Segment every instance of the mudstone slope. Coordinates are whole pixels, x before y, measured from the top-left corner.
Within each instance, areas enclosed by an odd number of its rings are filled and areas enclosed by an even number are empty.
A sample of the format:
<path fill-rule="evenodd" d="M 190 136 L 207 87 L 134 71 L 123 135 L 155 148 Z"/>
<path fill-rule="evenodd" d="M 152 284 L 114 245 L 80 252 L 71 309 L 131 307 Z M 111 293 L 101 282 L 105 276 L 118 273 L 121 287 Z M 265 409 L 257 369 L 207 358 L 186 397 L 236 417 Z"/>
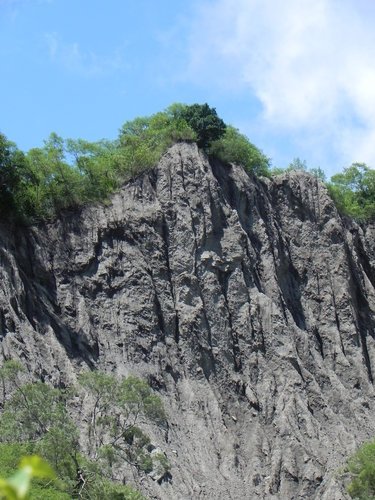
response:
<path fill-rule="evenodd" d="M 160 499 L 314 499 L 339 500 L 347 497 L 338 471 L 359 444 L 375 435 L 374 405 L 375 333 L 375 228 L 370 224 L 362 227 L 340 216 L 321 182 L 306 173 L 292 172 L 270 179 L 254 179 L 240 167 L 211 162 L 192 144 L 173 145 L 154 169 L 127 183 L 108 205 L 86 207 L 78 213 L 65 213 L 56 221 L 30 228 L 12 229 L 4 224 L 0 230 L 0 337 L 2 358 L 19 358 L 34 376 L 58 385 L 74 383 L 77 374 L 87 366 L 125 375 L 132 373 L 147 379 L 163 399 L 168 417 L 168 428 L 151 431 L 154 443 L 166 453 L 171 463 L 171 477 L 158 482 L 147 476 L 132 478 L 148 497 Z"/>

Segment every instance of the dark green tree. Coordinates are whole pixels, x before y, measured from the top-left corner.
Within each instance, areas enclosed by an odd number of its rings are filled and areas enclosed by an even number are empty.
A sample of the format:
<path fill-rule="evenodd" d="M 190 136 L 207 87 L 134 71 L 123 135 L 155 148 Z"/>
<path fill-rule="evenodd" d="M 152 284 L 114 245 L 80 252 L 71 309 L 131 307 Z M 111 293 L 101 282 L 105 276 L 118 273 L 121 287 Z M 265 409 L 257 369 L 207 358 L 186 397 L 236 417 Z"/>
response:
<path fill-rule="evenodd" d="M 226 125 L 222 119 L 218 117 L 217 113 L 215 108 L 211 108 L 207 103 L 203 104 L 195 104 L 183 107 L 176 114 L 186 122 L 194 131 L 196 133 L 198 146 L 205 149 L 209 147 L 213 141 L 220 139 L 224 134 L 226 129 Z"/>
<path fill-rule="evenodd" d="M 8 216 L 10 215 L 13 219 L 23 212 L 24 201 L 23 192 L 24 185 L 28 180 L 28 171 L 25 156 L 21 151 L 17 149 L 16 145 L 8 140 L 4 135 L 0 133 L 0 217 Z"/>

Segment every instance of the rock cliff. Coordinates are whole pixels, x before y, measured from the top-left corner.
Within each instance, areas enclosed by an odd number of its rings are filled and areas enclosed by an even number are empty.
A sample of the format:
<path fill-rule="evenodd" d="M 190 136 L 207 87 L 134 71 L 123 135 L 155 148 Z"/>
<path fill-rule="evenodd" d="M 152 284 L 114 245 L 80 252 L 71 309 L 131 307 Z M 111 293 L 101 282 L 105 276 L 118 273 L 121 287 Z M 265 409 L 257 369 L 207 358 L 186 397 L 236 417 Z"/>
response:
<path fill-rule="evenodd" d="M 166 153 L 156 168 L 127 183 L 108 205 L 86 207 L 78 213 L 66 213 L 56 221 L 36 227 L 12 229 L 5 225 L 0 228 L 0 335 L 2 358 L 21 358 L 33 375 L 56 384 L 70 384 L 84 365 L 122 374 L 134 373 L 148 379 L 164 400 L 169 422 L 168 430 L 153 436 L 172 464 L 171 479 L 160 484 L 147 477 L 139 479 L 139 487 L 152 499 L 340 499 L 347 498 L 336 473 L 358 444 L 375 435 L 373 378 L 375 367 L 375 226 L 362 227 L 339 216 L 323 185 L 305 173 L 291 172 L 270 180 L 250 178 L 241 168 L 208 161 L 194 144 L 176 144 Z"/>

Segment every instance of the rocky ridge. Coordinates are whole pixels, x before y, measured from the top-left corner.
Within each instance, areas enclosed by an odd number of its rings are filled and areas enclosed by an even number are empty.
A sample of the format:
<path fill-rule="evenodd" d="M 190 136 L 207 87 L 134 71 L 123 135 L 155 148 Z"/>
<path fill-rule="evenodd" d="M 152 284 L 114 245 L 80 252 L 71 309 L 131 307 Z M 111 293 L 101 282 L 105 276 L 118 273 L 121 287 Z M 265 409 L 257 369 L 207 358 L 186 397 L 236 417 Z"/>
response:
<path fill-rule="evenodd" d="M 20 358 L 36 377 L 61 385 L 74 382 L 77 373 L 87 365 L 123 375 L 131 373 L 147 378 L 163 399 L 168 416 L 168 430 L 153 435 L 154 442 L 165 451 L 172 466 L 170 480 L 159 483 L 147 477 L 137 479 L 139 487 L 151 498 L 166 499 L 342 499 L 347 497 L 336 472 L 360 442 L 375 436 L 374 405 L 375 333 L 375 227 L 370 224 L 362 227 L 340 216 L 321 182 L 302 172 L 292 172 L 270 179 L 254 179 L 241 168 L 208 161 L 193 143 L 173 145 L 156 168 L 127 183 L 107 206 L 91 206 L 37 227 L 12 229 L 4 224 L 0 229 L 0 337 L 2 358 Z"/>

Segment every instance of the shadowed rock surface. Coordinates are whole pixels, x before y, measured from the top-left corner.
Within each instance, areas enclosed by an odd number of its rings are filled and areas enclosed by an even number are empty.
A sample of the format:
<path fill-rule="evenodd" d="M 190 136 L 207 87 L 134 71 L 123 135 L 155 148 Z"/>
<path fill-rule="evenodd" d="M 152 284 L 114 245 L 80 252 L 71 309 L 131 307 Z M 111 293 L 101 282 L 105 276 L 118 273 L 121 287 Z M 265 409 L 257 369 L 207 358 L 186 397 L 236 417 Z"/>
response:
<path fill-rule="evenodd" d="M 3 225 L 0 231 L 0 333 L 2 357 L 20 358 L 35 376 L 56 384 L 70 384 L 85 365 L 125 375 L 131 373 L 147 378 L 164 400 L 169 422 L 168 431 L 153 434 L 153 441 L 165 451 L 172 465 L 172 479 L 159 484 L 146 476 L 137 485 L 152 499 L 342 499 L 347 498 L 336 473 L 359 443 L 375 435 L 373 376 L 375 368 L 375 265 L 374 226 L 361 227 L 339 216 L 323 185 L 305 173 L 292 172 L 270 180 L 250 178 L 240 167 L 210 163 L 194 144 L 177 144 L 166 153 L 157 167 L 125 185 L 108 206 L 93 206 L 37 228 L 12 230 Z"/>

